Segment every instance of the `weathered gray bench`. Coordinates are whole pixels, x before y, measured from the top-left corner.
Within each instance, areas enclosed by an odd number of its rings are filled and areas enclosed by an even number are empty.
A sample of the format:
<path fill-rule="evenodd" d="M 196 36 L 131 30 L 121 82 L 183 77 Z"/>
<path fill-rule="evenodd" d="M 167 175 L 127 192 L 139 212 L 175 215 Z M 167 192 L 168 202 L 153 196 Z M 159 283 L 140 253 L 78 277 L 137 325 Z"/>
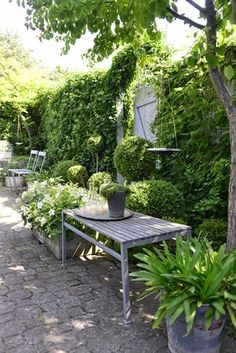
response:
<path fill-rule="evenodd" d="M 124 320 L 127 324 L 130 315 L 129 282 L 128 253 L 128 249 L 135 247 L 170 239 L 174 238 L 178 234 L 185 236 L 191 235 L 191 227 L 185 225 L 173 223 L 139 213 L 134 213 L 132 217 L 127 219 L 111 221 L 92 220 L 81 217 L 76 209 L 71 210 L 62 210 L 62 263 L 65 264 L 66 258 L 66 228 L 72 231 L 77 235 L 85 239 L 91 243 L 97 246 L 121 262 L 122 287 L 123 293 L 123 300 Z M 120 244 L 120 253 L 117 252 L 103 244 L 89 235 L 76 228 L 75 226 L 70 224 L 71 218 L 86 226 L 102 234 L 108 238 Z"/>

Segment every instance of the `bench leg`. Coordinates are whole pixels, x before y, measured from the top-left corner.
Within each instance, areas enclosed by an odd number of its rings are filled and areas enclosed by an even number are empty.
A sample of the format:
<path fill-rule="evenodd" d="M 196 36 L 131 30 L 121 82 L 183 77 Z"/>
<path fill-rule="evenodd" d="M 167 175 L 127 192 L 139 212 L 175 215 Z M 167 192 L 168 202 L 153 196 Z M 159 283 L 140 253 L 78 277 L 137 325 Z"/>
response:
<path fill-rule="evenodd" d="M 66 231 L 64 226 L 65 216 L 63 212 L 62 213 L 62 226 L 61 241 L 62 257 L 62 264 L 63 266 L 66 262 Z"/>
<path fill-rule="evenodd" d="M 127 246 L 121 245 L 121 268 L 122 280 L 123 298 L 123 302 L 124 318 L 124 322 L 127 323 L 129 322 L 129 318 L 131 310 L 130 306 L 129 291 L 129 278 L 128 259 L 128 251 L 126 247 Z"/>

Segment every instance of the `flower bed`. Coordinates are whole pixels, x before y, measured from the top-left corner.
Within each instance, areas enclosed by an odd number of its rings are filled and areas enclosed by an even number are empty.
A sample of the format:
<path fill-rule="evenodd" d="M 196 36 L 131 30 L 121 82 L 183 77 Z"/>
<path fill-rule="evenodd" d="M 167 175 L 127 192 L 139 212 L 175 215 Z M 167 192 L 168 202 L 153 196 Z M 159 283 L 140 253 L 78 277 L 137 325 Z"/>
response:
<path fill-rule="evenodd" d="M 33 230 L 33 235 L 36 236 L 39 241 L 44 243 L 54 254 L 57 258 L 61 258 L 61 246 L 60 242 L 61 228 L 61 215 L 62 209 L 80 208 L 88 200 L 88 194 L 86 190 L 71 184 L 60 184 L 56 178 L 49 178 L 43 181 L 35 181 L 22 195 L 18 201 L 18 205 L 20 212 L 25 224 L 30 224 Z M 73 245 L 69 252 L 68 256 L 71 256 L 81 242 L 81 239 L 77 237 L 76 240 L 72 241 L 73 235 L 69 235 L 68 238 L 69 242 Z"/>

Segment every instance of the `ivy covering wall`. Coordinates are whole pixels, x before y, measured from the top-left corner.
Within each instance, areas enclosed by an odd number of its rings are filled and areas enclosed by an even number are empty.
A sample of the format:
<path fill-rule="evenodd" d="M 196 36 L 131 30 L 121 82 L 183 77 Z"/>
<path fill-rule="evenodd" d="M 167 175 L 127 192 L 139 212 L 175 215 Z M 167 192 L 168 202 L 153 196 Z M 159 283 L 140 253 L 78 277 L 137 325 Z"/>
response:
<path fill-rule="evenodd" d="M 172 147 L 182 149 L 179 153 L 171 157 L 161 158 L 160 177 L 173 183 L 183 192 L 187 204 L 186 221 L 193 226 L 201 223 L 203 219 L 216 218 L 227 219 L 227 208 L 230 152 L 229 141 L 229 130 L 227 118 L 223 109 L 216 98 L 210 81 L 206 63 L 198 53 L 193 50 L 185 60 L 166 68 L 161 88 L 158 92 L 160 99 L 160 104 L 158 108 L 158 114 L 153 125 L 159 146 Z"/>
<path fill-rule="evenodd" d="M 66 83 L 50 96 L 50 100 L 46 97 L 41 99 L 37 107 L 43 115 L 41 126 L 39 130 L 40 134 L 40 139 L 44 141 L 50 163 L 54 164 L 62 160 L 74 160 L 86 167 L 90 173 L 95 172 L 95 162 L 94 157 L 87 148 L 87 142 L 89 137 L 96 134 L 102 136 L 102 145 L 99 152 L 99 169 L 114 172 L 113 161 L 113 154 L 116 144 L 117 118 L 117 98 L 124 95 L 134 78 L 136 67 L 137 57 L 133 48 L 127 48 L 115 57 L 110 70 L 106 72 L 97 72 L 82 74 L 77 74 L 69 78 Z"/>

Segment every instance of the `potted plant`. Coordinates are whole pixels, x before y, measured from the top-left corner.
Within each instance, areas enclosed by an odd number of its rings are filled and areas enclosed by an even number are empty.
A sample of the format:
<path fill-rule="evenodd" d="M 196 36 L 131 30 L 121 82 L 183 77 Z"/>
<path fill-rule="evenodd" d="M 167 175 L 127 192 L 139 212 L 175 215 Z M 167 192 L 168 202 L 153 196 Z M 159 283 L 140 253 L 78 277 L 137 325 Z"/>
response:
<path fill-rule="evenodd" d="M 126 195 L 130 193 L 130 191 L 129 187 L 116 183 L 110 183 L 106 184 L 102 184 L 100 189 L 100 193 L 106 200 L 107 198 L 109 215 L 112 218 L 122 218 L 124 215 L 125 203 Z"/>
<path fill-rule="evenodd" d="M 176 238 L 176 250 L 174 254 L 170 252 L 166 243 L 163 241 L 163 249 L 156 248 L 152 251 L 147 249 L 144 250 L 144 254 L 136 254 L 135 256 L 141 261 L 138 265 L 142 270 L 131 273 L 131 276 L 138 281 L 144 281 L 147 286 L 141 298 L 146 297 L 151 294 L 156 293 L 160 303 L 154 317 L 154 328 L 158 327 L 162 320 L 166 317 L 167 324 L 168 346 L 171 353 L 210 353 L 219 353 L 222 340 L 222 336 L 225 319 L 227 313 L 236 328 L 235 307 L 236 309 L 236 250 L 229 253 L 225 253 L 225 245 L 222 245 L 217 252 L 213 250 L 211 244 L 205 239 L 198 239 L 184 240 L 180 237 Z"/>

